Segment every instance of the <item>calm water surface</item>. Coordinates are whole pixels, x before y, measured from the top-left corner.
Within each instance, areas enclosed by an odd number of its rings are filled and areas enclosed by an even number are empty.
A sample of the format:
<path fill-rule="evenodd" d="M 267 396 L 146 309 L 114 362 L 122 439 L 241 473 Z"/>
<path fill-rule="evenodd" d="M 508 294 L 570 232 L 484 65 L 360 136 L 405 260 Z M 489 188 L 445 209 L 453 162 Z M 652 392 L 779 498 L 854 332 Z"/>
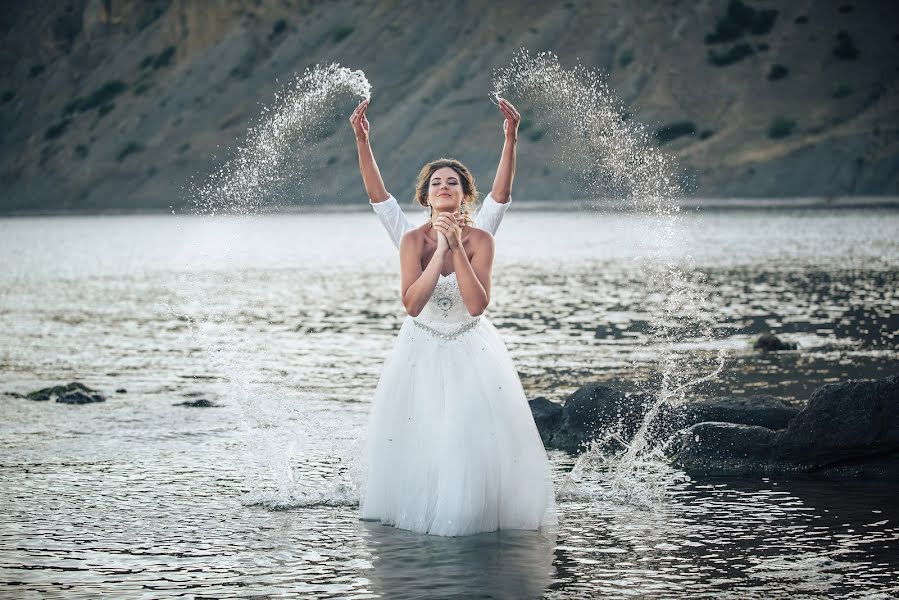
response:
<path fill-rule="evenodd" d="M 593 596 L 696 597 L 888 597 L 899 593 L 899 530 L 894 487 L 878 484 L 772 479 L 680 482 L 663 503 L 645 507 L 603 499 L 561 499 L 557 531 L 504 532 L 454 539 L 430 538 L 357 521 L 353 490 L 334 485 L 350 472 L 377 375 L 404 315 L 398 297 L 397 254 L 371 214 L 360 212 L 222 219 L 214 222 L 171 216 L 0 219 L 0 392 L 21 392 L 78 379 L 108 395 L 107 403 L 71 407 L 0 395 L 0 503 L 0 595 L 11 597 L 223 597 L 227 596 L 580 598 Z M 697 265 L 710 288 L 708 316 L 719 335 L 713 340 L 686 340 L 678 351 L 705 355 L 724 347 L 730 355 L 722 375 L 695 395 L 773 393 L 801 405 L 816 386 L 850 377 L 877 378 L 896 372 L 899 355 L 899 211 L 710 212 L 684 215 L 672 261 Z M 559 400 L 582 384 L 599 380 L 626 388 L 654 373 L 662 349 L 647 343 L 647 290 L 636 264 L 641 236 L 651 235 L 656 225 L 649 216 L 512 210 L 498 235 L 493 301 L 488 313 L 511 350 L 527 394 Z M 763 357 L 750 350 L 755 337 L 769 330 L 799 344 L 799 351 Z M 201 397 L 222 404 L 218 409 L 191 409 L 172 404 Z M 560 486 L 572 459 L 552 453 Z"/>

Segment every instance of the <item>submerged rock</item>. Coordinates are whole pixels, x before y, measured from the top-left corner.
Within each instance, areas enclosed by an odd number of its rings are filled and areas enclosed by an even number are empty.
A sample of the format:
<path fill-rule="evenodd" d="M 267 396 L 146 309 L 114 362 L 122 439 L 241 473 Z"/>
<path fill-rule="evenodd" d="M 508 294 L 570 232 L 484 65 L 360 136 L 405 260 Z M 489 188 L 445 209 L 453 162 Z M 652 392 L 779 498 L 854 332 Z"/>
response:
<path fill-rule="evenodd" d="M 95 393 L 87 393 L 79 390 L 75 390 L 67 393 L 55 399 L 57 403 L 74 404 L 85 404 L 99 402 L 106 402 L 105 398 L 99 394 Z"/>
<path fill-rule="evenodd" d="M 73 382 L 66 385 L 50 387 L 31 392 L 25 395 L 26 398 L 35 401 L 45 401 L 54 400 L 59 403 L 74 404 L 82 404 L 100 402 L 104 402 L 107 400 L 101 394 L 79 382 Z"/>
<path fill-rule="evenodd" d="M 174 403 L 173 406 L 198 407 L 220 407 L 221 405 L 213 403 L 209 400 L 205 399 L 198 399 L 196 400 L 191 400 L 178 403 Z"/>
<path fill-rule="evenodd" d="M 673 459 L 674 464 L 692 475 L 749 475 L 761 473 L 812 473 L 835 477 L 899 477 L 899 375 L 876 381 L 851 381 L 823 386 L 814 392 L 806 407 L 783 429 L 777 431 L 760 427 L 748 428 L 722 423 L 700 423 L 681 433 Z"/>
<path fill-rule="evenodd" d="M 793 350 L 797 349 L 797 344 L 784 341 L 772 334 L 768 333 L 769 334 L 764 334 L 757 339 L 753 347 L 755 350 L 759 350 L 763 352 L 771 352 Z"/>

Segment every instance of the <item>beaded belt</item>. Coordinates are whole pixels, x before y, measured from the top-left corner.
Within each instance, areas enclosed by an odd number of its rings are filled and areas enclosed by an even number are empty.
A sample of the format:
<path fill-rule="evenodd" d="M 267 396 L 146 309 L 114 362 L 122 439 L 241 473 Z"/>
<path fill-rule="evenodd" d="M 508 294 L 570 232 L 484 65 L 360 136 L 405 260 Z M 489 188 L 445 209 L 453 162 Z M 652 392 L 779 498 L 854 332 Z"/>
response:
<path fill-rule="evenodd" d="M 445 333 L 430 327 L 413 318 L 413 322 L 416 326 L 430 334 L 447 341 L 455 339 L 474 328 L 480 322 L 480 317 L 477 317 L 463 325 L 458 329 L 450 333 Z"/>

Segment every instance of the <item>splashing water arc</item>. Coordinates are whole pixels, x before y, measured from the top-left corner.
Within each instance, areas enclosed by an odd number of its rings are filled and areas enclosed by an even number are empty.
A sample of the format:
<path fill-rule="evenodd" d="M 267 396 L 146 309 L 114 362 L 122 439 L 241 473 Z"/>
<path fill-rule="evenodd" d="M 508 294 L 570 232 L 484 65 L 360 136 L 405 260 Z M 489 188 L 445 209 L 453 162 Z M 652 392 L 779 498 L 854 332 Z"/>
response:
<path fill-rule="evenodd" d="M 515 54 L 509 66 L 494 72 L 494 95 L 519 97 L 528 109 L 535 110 L 546 124 L 553 142 L 553 151 L 562 165 L 581 178 L 585 196 L 595 200 L 597 190 L 610 190 L 620 196 L 635 209 L 658 214 L 676 213 L 680 208 L 670 200 L 681 195 L 681 189 L 673 175 L 674 165 L 668 157 L 653 147 L 651 137 L 645 128 L 627 119 L 627 112 L 605 82 L 605 78 L 601 73 L 578 64 L 570 69 L 564 68 L 555 55 L 545 51 L 533 56 L 523 49 Z"/>
<path fill-rule="evenodd" d="M 306 167 L 301 161 L 291 160 L 297 156 L 296 149 L 312 142 L 327 129 L 336 110 L 338 99 L 349 95 L 369 100 L 371 93 L 371 86 L 362 70 L 353 70 L 334 63 L 327 65 L 315 65 L 296 77 L 276 95 L 273 103 L 263 109 L 259 124 L 250 129 L 243 144 L 237 148 L 236 155 L 217 170 L 202 184 L 192 189 L 191 197 L 192 213 L 210 215 L 225 213 L 249 215 L 257 213 L 271 198 L 278 199 L 280 183 L 291 177 L 302 178 Z M 285 173 L 289 160 L 290 174 Z"/>
<path fill-rule="evenodd" d="M 583 196 L 596 207 L 600 190 L 615 198 L 630 210 L 645 216 L 645 235 L 641 236 L 640 274 L 655 301 L 645 309 L 650 333 L 646 343 L 662 348 L 657 374 L 638 383 L 654 399 L 635 435 L 627 441 L 614 432 L 591 443 L 576 464 L 561 494 L 614 496 L 628 502 L 649 503 L 661 498 L 678 475 L 665 465 L 659 448 L 665 441 L 651 440 L 650 429 L 660 420 L 662 407 L 683 401 L 687 391 L 719 374 L 725 358 L 724 349 L 708 350 L 716 335 L 708 314 L 704 277 L 683 252 L 679 227 L 681 215 L 676 201 L 682 194 L 673 161 L 656 147 L 646 127 L 628 118 L 626 110 L 605 82 L 603 74 L 578 64 L 569 70 L 561 65 L 558 57 L 546 51 L 532 56 L 524 48 L 515 54 L 509 66 L 494 72 L 493 95 L 510 97 L 535 114 L 550 136 L 554 158 L 578 181 Z M 617 455 L 606 452 L 609 441 L 616 441 L 626 449 Z"/>
<path fill-rule="evenodd" d="M 339 439 L 334 425 L 303 406 L 297 390 L 271 383 L 255 349 L 245 348 L 241 341 L 239 317 L 217 299 L 240 296 L 239 290 L 250 284 L 249 274 L 242 271 L 230 276 L 215 267 L 215 257 L 224 253 L 224 261 L 236 261 L 231 249 L 241 236 L 241 229 L 228 226 L 226 239 L 197 240 L 197 245 L 213 244 L 208 251 L 197 250 L 197 257 L 187 264 L 183 279 L 179 282 L 181 307 L 167 307 L 172 314 L 188 324 L 191 337 L 217 371 L 225 377 L 226 395 L 235 399 L 240 409 L 245 462 L 253 488 L 242 500 L 247 504 L 258 504 L 273 508 L 319 504 L 352 504 L 356 501 L 351 482 L 336 481 L 326 486 L 312 484 L 295 469 L 298 461 L 309 449 L 303 444 L 313 430 L 323 439 Z M 334 64 L 312 66 L 277 92 L 273 102 L 263 107 L 257 124 L 251 127 L 231 158 L 190 191 L 188 206 L 193 215 L 210 218 L 226 215 L 254 216 L 271 207 L 284 196 L 296 200 L 296 189 L 289 186 L 303 180 L 311 168 L 305 159 L 315 144 L 329 130 L 348 99 L 370 98 L 371 86 L 364 73 Z M 338 457 L 356 451 L 352 446 L 324 443 L 325 450 Z M 350 472 L 349 480 L 358 478 Z"/>

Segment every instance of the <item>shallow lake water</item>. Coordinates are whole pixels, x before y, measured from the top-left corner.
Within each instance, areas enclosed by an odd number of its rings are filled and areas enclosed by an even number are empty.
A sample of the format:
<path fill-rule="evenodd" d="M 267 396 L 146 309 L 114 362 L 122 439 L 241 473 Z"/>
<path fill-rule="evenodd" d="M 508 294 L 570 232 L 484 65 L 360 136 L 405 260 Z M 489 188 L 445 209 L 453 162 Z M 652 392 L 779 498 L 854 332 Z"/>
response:
<path fill-rule="evenodd" d="M 577 598 L 590 597 L 887 597 L 899 593 L 899 530 L 895 483 L 828 482 L 811 479 L 686 480 L 671 485 L 666 500 L 646 506 L 601 496 L 559 498 L 560 527 L 540 532 L 505 531 L 466 538 L 433 539 L 357 520 L 354 490 L 341 487 L 366 422 L 368 401 L 404 315 L 398 299 L 397 253 L 370 212 L 326 212 L 210 220 L 172 215 L 0 219 L 0 392 L 22 392 L 77 379 L 103 392 L 108 402 L 74 407 L 0 395 L 0 503 L 0 597 L 389 597 Z M 746 211 L 687 212 L 681 219 L 675 262 L 691 263 L 705 275 L 715 339 L 690 341 L 679 350 L 704 355 L 726 348 L 728 356 L 722 375 L 690 393 L 704 395 L 771 393 L 801 405 L 819 385 L 849 378 L 873 379 L 896 373 L 899 355 L 899 210 Z M 584 383 L 603 382 L 626 389 L 654 375 L 662 350 L 647 337 L 646 288 L 637 267 L 641 239 L 656 226 L 651 216 L 512 208 L 498 235 L 493 299 L 488 314 L 509 347 L 527 395 L 560 401 Z M 752 350 L 753 339 L 768 330 L 799 345 L 798 351 L 761 356 Z M 573 460 L 561 453 L 550 453 L 560 489 Z M 174 404 L 201 397 L 223 405 L 218 408 L 188 408 Z M 697 377 L 709 363 L 696 361 Z"/>

